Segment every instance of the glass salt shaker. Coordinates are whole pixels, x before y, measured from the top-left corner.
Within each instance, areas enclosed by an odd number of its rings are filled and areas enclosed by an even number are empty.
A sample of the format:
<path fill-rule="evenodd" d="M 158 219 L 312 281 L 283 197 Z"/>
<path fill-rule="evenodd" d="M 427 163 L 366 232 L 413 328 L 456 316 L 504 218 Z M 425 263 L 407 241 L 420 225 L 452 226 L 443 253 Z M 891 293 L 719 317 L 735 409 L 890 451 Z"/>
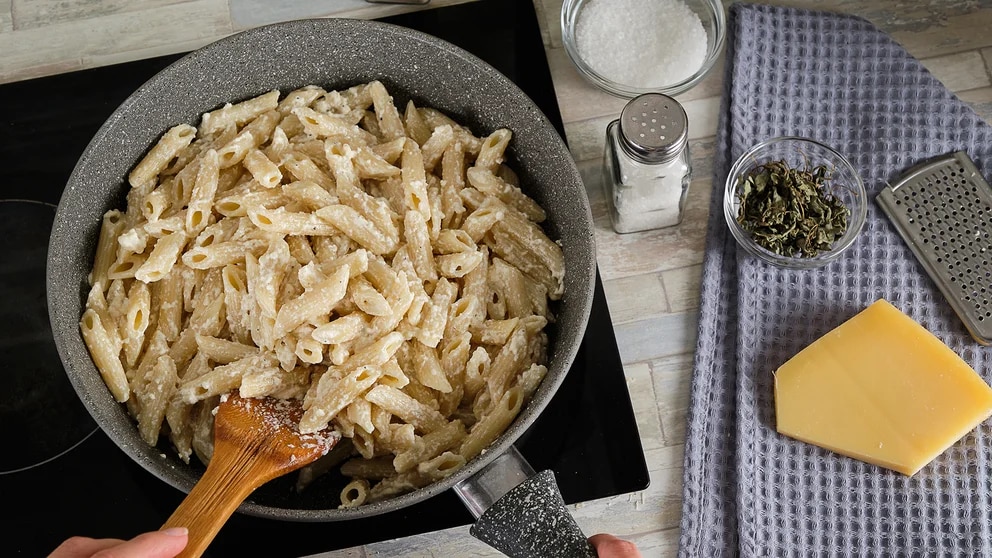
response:
<path fill-rule="evenodd" d="M 638 96 L 627 103 L 619 117 L 608 125 L 604 161 L 604 184 L 614 230 L 620 234 L 674 226 L 682 221 L 686 197 L 691 178 L 691 164 L 688 143 L 688 119 L 683 107 L 673 98 L 656 92 Z"/>

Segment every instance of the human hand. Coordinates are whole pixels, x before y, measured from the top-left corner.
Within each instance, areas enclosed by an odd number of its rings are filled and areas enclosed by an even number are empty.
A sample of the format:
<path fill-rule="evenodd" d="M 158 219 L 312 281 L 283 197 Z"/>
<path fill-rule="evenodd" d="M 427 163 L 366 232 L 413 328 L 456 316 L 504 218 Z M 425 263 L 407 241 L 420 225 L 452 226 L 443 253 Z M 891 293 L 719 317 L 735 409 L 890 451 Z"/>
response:
<path fill-rule="evenodd" d="M 144 533 L 126 541 L 118 539 L 94 539 L 86 537 L 77 536 L 66 539 L 48 558 L 99 558 L 110 555 L 114 558 L 175 558 L 185 547 L 188 540 L 188 532 L 186 528 L 171 528 L 167 530 Z"/>
<path fill-rule="evenodd" d="M 621 539 L 609 534 L 598 534 L 588 538 L 600 558 L 642 558 L 641 554 L 634 543 Z"/>

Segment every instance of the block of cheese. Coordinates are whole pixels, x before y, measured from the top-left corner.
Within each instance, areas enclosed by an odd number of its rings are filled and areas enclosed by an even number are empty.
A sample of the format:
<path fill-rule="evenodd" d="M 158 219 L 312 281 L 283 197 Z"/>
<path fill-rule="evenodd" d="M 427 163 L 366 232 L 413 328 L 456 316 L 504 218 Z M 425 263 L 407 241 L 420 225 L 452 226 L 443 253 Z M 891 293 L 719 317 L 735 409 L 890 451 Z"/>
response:
<path fill-rule="evenodd" d="M 885 300 L 878 300 L 798 353 L 775 372 L 776 421 L 778 433 L 854 458 L 912 476 L 992 414 L 992 389 L 964 360 L 926 329 Z"/>

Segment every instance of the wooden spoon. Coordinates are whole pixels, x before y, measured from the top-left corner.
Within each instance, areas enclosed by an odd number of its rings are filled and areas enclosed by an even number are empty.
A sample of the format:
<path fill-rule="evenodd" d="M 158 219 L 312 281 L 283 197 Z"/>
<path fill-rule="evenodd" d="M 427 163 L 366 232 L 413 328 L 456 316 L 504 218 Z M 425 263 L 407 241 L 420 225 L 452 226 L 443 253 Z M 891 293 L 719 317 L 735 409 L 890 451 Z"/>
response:
<path fill-rule="evenodd" d="M 303 411 L 299 400 L 279 400 L 272 398 L 243 398 L 234 393 L 222 400 L 215 417 L 214 438 L 214 452 L 204 474 L 162 528 L 187 526 L 189 533 L 188 545 L 179 557 L 192 558 L 201 556 L 223 525 L 238 507 L 256 488 L 269 481 L 311 463 L 328 452 L 340 439 L 340 434 L 332 429 L 312 434 L 301 434 L 297 426 Z"/>

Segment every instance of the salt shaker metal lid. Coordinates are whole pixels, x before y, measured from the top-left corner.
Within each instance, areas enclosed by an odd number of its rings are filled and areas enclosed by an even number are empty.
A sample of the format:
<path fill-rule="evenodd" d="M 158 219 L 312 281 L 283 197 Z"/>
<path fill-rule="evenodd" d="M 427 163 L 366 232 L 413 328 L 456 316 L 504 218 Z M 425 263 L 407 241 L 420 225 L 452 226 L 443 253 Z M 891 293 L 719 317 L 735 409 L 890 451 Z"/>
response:
<path fill-rule="evenodd" d="M 647 163 L 663 163 L 671 160 L 679 154 L 688 142 L 688 121 L 686 113 L 680 103 L 671 97 L 658 93 L 647 93 L 634 98 L 629 101 L 620 114 L 619 138 L 621 146 L 629 156 Z"/>

